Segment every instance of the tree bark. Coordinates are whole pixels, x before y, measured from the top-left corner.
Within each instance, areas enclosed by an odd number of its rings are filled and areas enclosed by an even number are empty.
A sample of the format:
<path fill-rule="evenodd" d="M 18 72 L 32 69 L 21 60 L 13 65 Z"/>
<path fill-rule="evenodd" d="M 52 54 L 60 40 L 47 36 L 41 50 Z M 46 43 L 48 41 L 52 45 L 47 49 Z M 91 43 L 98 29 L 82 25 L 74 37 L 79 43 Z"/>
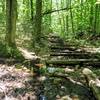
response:
<path fill-rule="evenodd" d="M 98 0 L 95 5 L 95 17 L 94 21 L 95 19 L 94 24 L 94 34 L 96 32 L 98 35 L 100 32 L 100 1 Z"/>
<path fill-rule="evenodd" d="M 6 17 L 7 15 L 6 20 L 6 40 L 8 45 L 11 46 L 15 46 L 16 45 L 15 41 L 16 27 L 17 11 L 17 0 L 6 0 Z"/>
<path fill-rule="evenodd" d="M 31 19 L 33 22 L 34 17 L 33 16 L 33 0 L 30 0 L 31 12 Z"/>
<path fill-rule="evenodd" d="M 40 42 L 41 40 L 41 30 L 42 26 L 41 28 L 42 22 L 42 0 L 36 0 L 36 10 L 35 23 L 35 28 L 36 36 L 35 34 L 36 40 L 36 42 Z"/>

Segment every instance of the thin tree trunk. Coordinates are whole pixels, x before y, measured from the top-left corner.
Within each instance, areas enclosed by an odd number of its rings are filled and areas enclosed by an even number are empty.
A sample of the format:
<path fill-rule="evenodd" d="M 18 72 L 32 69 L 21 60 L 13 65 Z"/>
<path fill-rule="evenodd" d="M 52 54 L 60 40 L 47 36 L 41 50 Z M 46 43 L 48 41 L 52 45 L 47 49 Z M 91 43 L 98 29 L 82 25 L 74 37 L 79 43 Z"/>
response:
<path fill-rule="evenodd" d="M 42 18 L 42 0 L 36 0 L 36 10 L 35 23 L 35 28 L 36 32 L 35 30 L 36 34 L 35 37 L 36 35 L 36 42 L 40 42 L 41 40 L 41 32 Z"/>
<path fill-rule="evenodd" d="M 100 1 L 96 3 L 95 8 L 95 15 L 94 28 L 94 33 L 95 31 L 98 35 L 100 32 Z"/>
<path fill-rule="evenodd" d="M 31 19 L 33 22 L 33 9 L 34 11 L 33 6 L 33 0 L 30 0 L 31 12 Z"/>
<path fill-rule="evenodd" d="M 70 10 L 70 15 L 71 19 L 72 29 L 72 33 L 74 33 L 74 28 L 73 17 L 72 9 L 71 9 Z M 71 8 L 71 3 L 73 1 L 70 0 L 70 8 Z"/>
<path fill-rule="evenodd" d="M 58 14 L 59 18 L 58 16 L 59 22 L 59 23 L 61 26 L 61 34 L 63 30 L 62 26 L 62 22 L 60 17 L 61 17 L 59 12 L 58 10 Z M 56 0 L 57 10 L 59 9 L 58 1 Z"/>

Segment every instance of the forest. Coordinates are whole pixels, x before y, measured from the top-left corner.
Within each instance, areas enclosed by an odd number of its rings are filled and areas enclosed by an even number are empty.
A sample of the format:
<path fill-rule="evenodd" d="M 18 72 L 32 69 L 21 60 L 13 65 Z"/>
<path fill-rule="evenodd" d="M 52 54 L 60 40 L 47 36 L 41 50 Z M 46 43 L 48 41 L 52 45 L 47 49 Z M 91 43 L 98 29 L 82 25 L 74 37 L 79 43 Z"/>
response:
<path fill-rule="evenodd" d="M 0 0 L 0 100 L 100 100 L 100 41 L 100 0 Z"/>

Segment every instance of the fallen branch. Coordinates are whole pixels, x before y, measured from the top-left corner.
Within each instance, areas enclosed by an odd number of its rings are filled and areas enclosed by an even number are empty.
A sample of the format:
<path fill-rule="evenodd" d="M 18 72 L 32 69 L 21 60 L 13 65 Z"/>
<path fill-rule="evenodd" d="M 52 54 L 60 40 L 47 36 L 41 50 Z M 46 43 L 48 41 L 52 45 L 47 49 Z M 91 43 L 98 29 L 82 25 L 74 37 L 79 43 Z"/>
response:
<path fill-rule="evenodd" d="M 50 11 L 47 11 L 42 14 L 43 15 L 51 14 L 52 13 L 61 11 L 66 10 L 73 9 L 71 8 L 66 7 L 66 8 L 59 9 Z"/>

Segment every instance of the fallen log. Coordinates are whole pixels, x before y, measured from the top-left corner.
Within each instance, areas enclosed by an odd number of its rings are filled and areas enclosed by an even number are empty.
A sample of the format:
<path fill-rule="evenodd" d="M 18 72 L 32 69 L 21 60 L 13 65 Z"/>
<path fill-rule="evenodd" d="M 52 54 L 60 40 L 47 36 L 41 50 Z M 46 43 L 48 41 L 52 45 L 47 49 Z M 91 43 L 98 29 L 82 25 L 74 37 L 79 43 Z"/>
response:
<path fill-rule="evenodd" d="M 99 100 L 100 100 L 100 81 L 97 77 L 90 69 L 86 68 L 84 70 L 83 68 L 83 73 L 86 79 L 87 83 L 89 87 L 93 93 L 96 99 Z"/>
<path fill-rule="evenodd" d="M 23 56 L 25 60 L 31 62 L 33 64 L 39 63 L 40 61 L 40 57 L 36 56 L 37 55 L 33 52 L 30 52 L 25 49 L 19 47 L 19 49 Z"/>

